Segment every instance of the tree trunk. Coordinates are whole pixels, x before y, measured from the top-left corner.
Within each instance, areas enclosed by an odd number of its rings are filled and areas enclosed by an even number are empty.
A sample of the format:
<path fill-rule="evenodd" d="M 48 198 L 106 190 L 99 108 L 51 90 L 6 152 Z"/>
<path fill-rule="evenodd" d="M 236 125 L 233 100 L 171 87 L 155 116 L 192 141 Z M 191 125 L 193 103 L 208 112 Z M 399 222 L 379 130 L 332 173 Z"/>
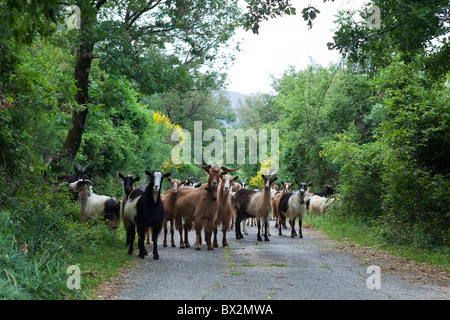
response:
<path fill-rule="evenodd" d="M 72 124 L 68 131 L 65 141 L 62 147 L 62 154 L 70 160 L 74 160 L 81 145 L 85 122 L 86 122 L 88 111 L 89 95 L 88 91 L 89 87 L 89 72 L 93 58 L 93 50 L 94 44 L 82 44 L 77 51 L 77 54 L 75 68 L 75 74 L 76 86 L 78 89 L 75 99 L 80 109 L 82 110 L 74 111 L 72 115 Z"/>

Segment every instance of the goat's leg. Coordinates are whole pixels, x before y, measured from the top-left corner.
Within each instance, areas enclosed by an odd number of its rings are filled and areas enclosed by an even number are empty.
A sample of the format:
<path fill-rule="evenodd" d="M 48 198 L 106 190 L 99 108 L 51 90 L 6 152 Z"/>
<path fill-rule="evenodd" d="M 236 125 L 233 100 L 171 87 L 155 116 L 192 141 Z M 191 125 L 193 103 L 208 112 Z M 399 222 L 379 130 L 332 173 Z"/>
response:
<path fill-rule="evenodd" d="M 184 227 L 182 222 L 182 218 L 178 216 L 176 218 L 176 228 L 177 228 L 179 232 L 180 242 L 179 244 L 181 249 L 185 248 L 185 245 L 183 241 L 183 229 Z"/>
<path fill-rule="evenodd" d="M 266 217 L 264 222 L 265 231 L 264 236 L 264 241 L 270 241 L 270 238 L 269 240 L 268 235 L 270 235 L 270 231 L 268 230 L 269 220 L 268 222 L 268 217 Z"/>
<path fill-rule="evenodd" d="M 153 252 L 153 259 L 155 260 L 159 260 L 159 256 L 157 248 L 157 242 L 158 236 L 160 232 L 161 228 L 161 226 L 157 225 L 152 228 L 153 233 L 152 231 Z"/>
<path fill-rule="evenodd" d="M 164 230 L 163 246 L 163 247 L 167 247 L 167 236 L 168 230 L 167 226 L 167 222 L 164 218 L 163 226 Z M 172 227 L 172 222 L 171 225 Z"/>
<path fill-rule="evenodd" d="M 213 243 L 213 247 L 218 248 L 218 244 L 217 237 L 218 230 L 217 226 L 215 227 L 214 228 L 214 234 Z"/>
<path fill-rule="evenodd" d="M 171 241 L 171 245 L 172 247 L 176 247 L 176 245 L 174 239 L 174 221 L 173 217 L 170 221 L 170 225 Z"/>
<path fill-rule="evenodd" d="M 133 251 L 133 247 L 135 238 L 135 226 L 133 225 L 131 225 L 127 231 L 127 243 L 129 246 L 128 254 L 130 254 L 131 255 Z"/>
<path fill-rule="evenodd" d="M 261 228 L 261 222 L 259 218 L 257 220 L 257 229 L 258 227 L 257 235 L 257 239 L 258 241 L 262 241 L 261 232 L 260 234 Z"/>
<path fill-rule="evenodd" d="M 139 254 L 138 256 L 143 259 L 144 259 L 145 256 L 148 255 L 147 251 L 145 248 L 144 241 L 145 243 L 145 234 L 146 228 L 143 226 L 138 225 L 137 227 L 138 235 L 138 242 Z"/>
<path fill-rule="evenodd" d="M 236 240 L 244 239 L 240 229 L 241 227 L 241 217 L 237 215 L 235 223 L 235 228 Z M 245 225 L 245 220 L 244 223 Z"/>
<path fill-rule="evenodd" d="M 303 219 L 299 218 L 299 238 L 303 238 L 302 231 L 302 220 Z"/>
<path fill-rule="evenodd" d="M 185 222 L 184 229 L 184 235 L 185 233 L 184 242 L 184 247 L 189 248 L 190 248 L 190 244 L 188 240 L 189 224 Z"/>
<path fill-rule="evenodd" d="M 247 236 L 248 234 L 248 232 L 246 228 L 246 220 L 247 222 L 250 220 L 246 219 L 241 220 L 243 221 L 242 224 L 242 230 Z"/>
<path fill-rule="evenodd" d="M 280 211 L 279 216 L 279 221 L 278 225 L 279 231 L 279 236 L 282 236 L 282 224 L 286 218 L 285 217 Z"/>
<path fill-rule="evenodd" d="M 222 241 L 223 246 L 228 246 L 228 244 L 226 238 L 226 234 L 229 229 L 230 222 L 228 221 L 224 221 L 226 222 L 222 222 L 222 230 L 223 234 Z"/>
<path fill-rule="evenodd" d="M 196 251 L 197 250 L 201 250 L 201 245 L 200 247 L 201 239 L 201 229 L 202 229 L 201 225 L 198 225 L 198 227 L 196 223 L 195 227 L 196 235 L 196 241 L 194 245 Z"/>
<path fill-rule="evenodd" d="M 291 238 L 294 238 L 296 236 L 295 227 L 295 216 L 293 219 L 291 216 L 291 219 L 289 221 L 291 228 Z"/>
<path fill-rule="evenodd" d="M 205 240 L 207 245 L 207 249 L 210 250 L 214 250 L 213 246 L 211 242 L 212 232 L 212 226 L 208 225 L 209 226 L 205 226 Z"/>

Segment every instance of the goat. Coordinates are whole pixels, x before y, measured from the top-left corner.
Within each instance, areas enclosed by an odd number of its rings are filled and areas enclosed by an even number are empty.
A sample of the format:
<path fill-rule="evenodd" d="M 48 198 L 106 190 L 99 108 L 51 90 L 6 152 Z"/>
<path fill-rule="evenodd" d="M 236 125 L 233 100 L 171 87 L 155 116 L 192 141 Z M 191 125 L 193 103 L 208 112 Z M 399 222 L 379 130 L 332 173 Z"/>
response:
<path fill-rule="evenodd" d="M 161 199 L 161 186 L 164 178 L 169 177 L 170 173 L 163 174 L 161 171 L 154 171 L 150 172 L 146 170 L 145 173 L 151 178 L 145 189 L 137 188 L 130 192 L 129 197 L 125 205 L 124 214 L 124 219 L 128 220 L 127 239 L 129 246 L 128 254 L 132 254 L 136 228 L 137 226 L 138 239 L 139 257 L 143 259 L 148 253 L 144 246 L 145 234 L 146 230 L 150 227 L 152 227 L 153 257 L 156 261 L 160 258 L 157 249 L 157 239 L 162 227 L 164 216 L 164 206 Z"/>
<path fill-rule="evenodd" d="M 282 191 L 276 194 L 272 202 L 273 215 L 276 221 L 275 226 L 277 229 L 280 222 L 279 215 L 279 209 L 278 211 L 280 201 L 282 196 L 287 192 L 291 190 L 292 185 L 294 185 L 294 183 L 290 183 L 284 182 L 282 180 L 283 189 Z M 284 220 L 283 228 L 287 229 L 286 224 Z"/>
<path fill-rule="evenodd" d="M 162 199 L 164 207 L 164 220 L 163 224 L 164 230 L 164 234 L 163 247 L 167 247 L 167 235 L 168 231 L 167 226 L 167 221 L 171 222 L 170 223 L 171 243 L 172 248 L 176 246 L 174 240 L 174 207 L 178 191 L 181 186 L 187 182 L 187 180 L 182 181 L 175 179 L 168 178 L 168 180 L 171 184 L 171 188 L 162 196 Z"/>
<path fill-rule="evenodd" d="M 83 178 L 84 174 L 86 171 L 87 165 L 82 168 L 80 168 L 79 164 L 77 164 L 74 166 L 75 174 L 76 175 L 68 174 L 59 175 L 57 178 L 60 183 L 63 181 L 65 181 L 69 183 L 69 184 L 77 181 Z"/>
<path fill-rule="evenodd" d="M 182 187 L 186 187 L 199 188 L 202 184 L 198 178 L 194 177 L 191 177 L 186 180 L 185 181 L 181 186 Z M 198 182 L 193 182 L 192 180 L 196 180 Z"/>
<path fill-rule="evenodd" d="M 129 220 L 124 218 L 124 209 L 130 193 L 136 188 L 135 186 L 135 182 L 139 181 L 141 177 L 137 176 L 135 179 L 132 175 L 128 175 L 124 176 L 123 174 L 119 173 L 118 176 L 123 180 L 123 184 L 125 195 L 123 199 L 123 203 L 121 212 L 122 222 L 123 220 L 125 230 L 128 230 L 130 227 L 129 223 L 130 224 Z M 140 187 L 139 188 L 143 191 L 144 189 Z M 126 244 L 129 245 L 128 241 Z"/>
<path fill-rule="evenodd" d="M 222 180 L 219 187 L 218 192 L 218 200 L 219 202 L 214 222 L 214 237 L 213 246 L 218 248 L 217 239 L 217 234 L 218 230 L 217 227 L 221 224 L 223 233 L 222 242 L 223 246 L 228 246 L 226 239 L 226 232 L 228 231 L 233 214 L 232 213 L 230 193 L 231 187 L 231 182 L 236 180 L 239 176 L 233 177 L 227 174 L 222 176 Z"/>
<path fill-rule="evenodd" d="M 202 226 L 205 230 L 205 238 L 208 250 L 213 250 L 213 246 L 211 243 L 211 234 L 213 230 L 214 222 L 214 217 L 216 213 L 218 204 L 217 199 L 217 191 L 220 177 L 229 172 L 233 172 L 239 169 L 240 165 L 237 169 L 232 170 L 220 165 L 210 165 L 202 166 L 195 162 L 198 167 L 204 170 L 208 173 L 208 182 L 197 188 L 180 188 L 177 197 L 174 208 L 174 212 L 176 221 L 176 227 L 179 231 L 180 237 L 180 248 L 190 247 L 188 239 L 188 231 L 192 229 L 192 225 L 194 224 L 196 232 L 195 250 L 200 250 L 201 234 Z M 184 243 L 182 233 L 184 228 L 185 236 Z"/>
<path fill-rule="evenodd" d="M 258 229 L 257 236 L 257 241 L 262 241 L 261 234 L 261 223 L 260 218 L 264 218 L 264 228 L 265 226 L 264 237 L 264 241 L 270 241 L 267 235 L 269 214 L 271 210 L 270 193 L 271 184 L 278 179 L 275 175 L 277 171 L 276 171 L 267 175 L 261 174 L 261 176 L 264 180 L 264 189 L 260 191 L 254 190 L 242 189 L 238 190 L 232 200 L 233 207 L 236 212 L 236 239 L 238 240 L 243 238 L 240 228 L 240 223 L 242 219 L 250 217 L 256 217 Z"/>
<path fill-rule="evenodd" d="M 305 191 L 307 188 L 307 183 L 298 183 L 296 180 L 296 184 L 298 185 L 298 190 L 294 192 L 286 192 L 281 198 L 279 205 L 279 213 L 280 217 L 279 230 L 279 235 L 282 235 L 281 228 L 282 221 L 289 217 L 289 222 L 291 226 L 291 237 L 294 238 L 296 234 L 295 229 L 295 219 L 299 216 L 299 237 L 303 239 L 302 230 L 302 221 L 306 213 L 306 205 L 304 199 Z"/>
<path fill-rule="evenodd" d="M 333 195 L 330 200 L 328 198 L 315 195 L 313 195 L 310 199 L 308 207 L 310 215 L 311 214 L 324 214 L 332 202 L 336 201 Z"/>
<path fill-rule="evenodd" d="M 120 224 L 120 203 L 110 196 L 97 195 L 88 191 L 88 183 L 93 184 L 92 181 L 85 179 L 81 179 L 71 183 L 67 186 L 74 192 L 78 192 L 81 203 L 80 214 L 82 223 L 86 222 L 90 219 L 97 217 L 101 217 L 106 220 L 108 220 L 112 229 L 115 230 L 119 228 Z"/>
<path fill-rule="evenodd" d="M 324 190 L 323 190 L 320 192 L 318 192 L 313 194 L 321 197 L 327 197 L 333 194 L 334 192 L 333 188 L 327 185 L 326 185 Z"/>

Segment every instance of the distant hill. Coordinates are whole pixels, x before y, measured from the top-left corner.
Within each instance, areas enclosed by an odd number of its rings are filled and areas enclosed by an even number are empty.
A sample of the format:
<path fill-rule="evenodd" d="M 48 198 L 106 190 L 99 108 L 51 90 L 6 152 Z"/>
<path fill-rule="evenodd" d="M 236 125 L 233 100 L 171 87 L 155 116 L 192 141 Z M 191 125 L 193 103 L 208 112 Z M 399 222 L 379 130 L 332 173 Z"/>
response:
<path fill-rule="evenodd" d="M 246 98 L 248 95 L 237 92 L 231 91 L 224 91 L 224 92 L 229 99 L 231 104 L 232 109 L 235 110 L 237 109 L 239 105 L 244 103 Z"/>

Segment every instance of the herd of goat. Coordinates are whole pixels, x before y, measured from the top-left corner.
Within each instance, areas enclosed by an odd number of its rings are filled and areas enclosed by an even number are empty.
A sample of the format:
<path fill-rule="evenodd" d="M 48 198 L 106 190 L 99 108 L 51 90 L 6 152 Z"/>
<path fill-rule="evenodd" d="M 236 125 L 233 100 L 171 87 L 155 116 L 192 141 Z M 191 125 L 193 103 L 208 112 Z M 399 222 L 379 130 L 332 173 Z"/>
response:
<path fill-rule="evenodd" d="M 118 201 L 111 197 L 96 194 L 92 192 L 93 182 L 82 177 L 86 167 L 75 166 L 75 175 L 65 175 L 58 177 L 59 182 L 66 181 L 67 185 L 81 203 L 80 214 L 82 223 L 96 217 L 108 220 L 112 229 L 117 229 L 122 219 L 126 233 L 126 243 L 129 247 L 128 253 L 132 255 L 136 231 L 138 235 L 139 258 L 144 258 L 147 254 L 144 243 L 147 238 L 148 245 L 151 234 L 153 245 L 153 259 L 159 259 L 156 239 L 164 227 L 164 237 L 163 246 L 167 247 L 168 221 L 170 226 L 171 246 L 175 248 L 174 235 L 174 227 L 179 231 L 180 241 L 180 248 L 189 248 L 188 232 L 194 228 L 196 234 L 195 249 L 200 250 L 202 241 L 201 233 L 204 229 L 204 238 L 209 251 L 218 246 L 217 237 L 218 229 L 221 225 L 223 246 L 228 246 L 226 235 L 234 226 L 237 240 L 242 238 L 241 223 L 246 234 L 245 223 L 247 219 L 257 220 L 257 240 L 262 242 L 262 232 L 265 241 L 269 241 L 270 232 L 268 224 L 272 210 L 280 236 L 282 233 L 282 226 L 286 229 L 286 218 L 289 218 L 291 229 L 291 237 L 296 237 L 295 223 L 297 216 L 299 223 L 299 237 L 302 238 L 302 221 L 308 208 L 310 214 L 323 214 L 334 200 L 332 188 L 328 187 L 320 193 L 311 193 L 311 184 L 295 182 L 299 189 L 294 192 L 290 191 L 294 183 L 282 183 L 282 191 L 273 183 L 277 180 L 276 171 L 261 175 L 264 181 L 264 188 L 260 190 L 252 190 L 245 188 L 247 180 L 241 180 L 242 184 L 236 181 L 240 177 L 229 175 L 241 168 L 230 169 L 222 165 L 201 165 L 195 164 L 208 173 L 208 181 L 202 185 L 196 177 L 181 181 L 170 177 L 170 173 L 164 174 L 160 171 L 145 171 L 149 182 L 144 188 L 135 185 L 141 178 L 119 173 L 119 177 L 123 180 L 123 184 L 125 195 L 123 200 Z M 161 188 L 164 179 L 168 180 L 172 186 L 162 195 Z"/>

